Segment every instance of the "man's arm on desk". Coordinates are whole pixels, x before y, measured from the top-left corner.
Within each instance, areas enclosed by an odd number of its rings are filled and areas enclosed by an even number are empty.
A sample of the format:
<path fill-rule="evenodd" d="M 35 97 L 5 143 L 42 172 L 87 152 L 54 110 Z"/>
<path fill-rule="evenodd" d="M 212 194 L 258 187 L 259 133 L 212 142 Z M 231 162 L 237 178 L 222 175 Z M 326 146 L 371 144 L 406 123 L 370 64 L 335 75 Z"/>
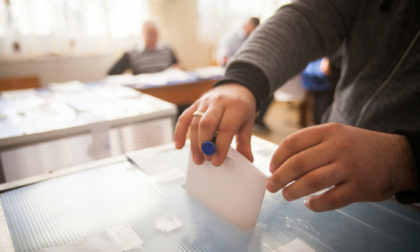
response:
<path fill-rule="evenodd" d="M 116 62 L 108 72 L 108 75 L 117 75 L 121 74 L 126 70 L 129 68 L 129 57 L 128 53 L 124 53 L 122 57 Z"/>

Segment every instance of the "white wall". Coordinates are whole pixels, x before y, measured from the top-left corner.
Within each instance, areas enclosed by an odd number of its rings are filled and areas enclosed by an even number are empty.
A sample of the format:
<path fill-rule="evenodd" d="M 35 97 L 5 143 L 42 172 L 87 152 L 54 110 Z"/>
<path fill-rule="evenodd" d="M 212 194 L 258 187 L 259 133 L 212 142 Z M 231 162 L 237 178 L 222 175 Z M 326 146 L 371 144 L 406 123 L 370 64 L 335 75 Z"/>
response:
<path fill-rule="evenodd" d="M 160 25 L 161 39 L 171 45 L 175 50 L 182 66 L 187 69 L 210 65 L 212 61 L 212 53 L 214 45 L 198 40 L 198 18 L 197 1 L 195 0 L 183 1 L 177 0 L 179 1 L 150 1 L 149 5 L 151 13 L 156 17 Z"/>
<path fill-rule="evenodd" d="M 37 75 L 41 80 L 43 86 L 46 86 L 52 82 L 63 82 L 73 80 L 77 80 L 85 82 L 97 81 L 103 79 L 106 74 L 106 72 L 113 63 L 114 59 L 114 56 L 108 55 L 103 55 L 99 56 L 84 56 L 48 57 L 32 59 L 16 59 L 0 60 L 0 78 L 5 77 L 13 77 L 33 75 Z"/>
<path fill-rule="evenodd" d="M 32 75 L 38 75 L 42 81 L 42 85 L 45 86 L 52 82 L 63 82 L 73 80 L 78 80 L 83 82 L 96 81 L 103 79 L 106 75 L 107 70 L 111 67 L 114 62 L 120 57 L 124 50 L 132 49 L 135 43 L 134 38 L 131 38 L 119 41 L 106 41 L 94 43 L 90 48 L 91 52 L 85 52 L 87 55 L 75 55 L 61 56 L 27 57 L 17 56 L 0 59 L 0 78 L 7 77 L 14 77 Z M 207 43 L 198 40 L 198 19 L 197 0 L 158 1 L 150 0 L 149 5 L 152 16 L 156 18 L 160 25 L 160 36 L 162 40 L 170 44 L 175 50 L 181 65 L 184 69 L 189 70 L 199 67 L 211 65 L 212 59 L 212 53 L 214 45 Z M 40 49 L 48 47 L 48 38 L 38 38 L 44 41 L 39 41 Z M 106 49 L 107 45 L 113 48 L 118 48 L 119 52 L 111 52 L 108 54 L 102 54 Z M 49 52 L 54 54 L 54 51 Z"/>

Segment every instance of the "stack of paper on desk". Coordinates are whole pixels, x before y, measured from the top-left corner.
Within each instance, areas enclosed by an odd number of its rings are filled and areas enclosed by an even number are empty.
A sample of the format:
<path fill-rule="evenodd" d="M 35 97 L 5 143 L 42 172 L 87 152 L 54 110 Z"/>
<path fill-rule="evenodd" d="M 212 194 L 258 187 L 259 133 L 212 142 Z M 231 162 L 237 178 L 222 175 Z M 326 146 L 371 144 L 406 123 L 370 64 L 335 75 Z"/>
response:
<path fill-rule="evenodd" d="M 190 194 L 191 194 L 198 200 L 223 217 L 242 229 L 249 229 L 255 227 L 266 189 L 265 186 L 266 176 L 244 157 L 238 152 L 231 147 L 227 158 L 221 166 L 217 167 L 213 166 L 208 160 L 202 165 L 196 165 L 190 156 L 185 187 Z"/>

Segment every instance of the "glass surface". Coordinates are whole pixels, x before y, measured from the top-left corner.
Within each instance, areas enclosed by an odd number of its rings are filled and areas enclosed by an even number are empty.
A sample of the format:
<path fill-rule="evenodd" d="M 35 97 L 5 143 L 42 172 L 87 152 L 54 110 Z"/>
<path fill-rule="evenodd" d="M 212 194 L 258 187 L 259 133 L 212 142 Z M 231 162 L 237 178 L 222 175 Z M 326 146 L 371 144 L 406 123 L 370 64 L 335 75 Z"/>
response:
<path fill-rule="evenodd" d="M 317 251 L 416 251 L 420 245 L 419 209 L 401 206 L 389 201 L 378 203 L 358 203 L 339 210 L 321 213 L 314 213 L 304 207 L 303 200 L 288 202 L 284 201 L 280 193 L 274 194 L 266 193 L 256 228 L 249 231 L 243 231 L 222 219 L 187 193 L 183 186 L 185 182 L 184 178 L 161 184 L 156 183 L 129 161 L 115 163 L 78 173 L 42 182 L 2 193 L 0 197 L 16 251 L 35 251 L 39 249 L 54 246 L 59 246 L 92 236 L 119 225 L 127 225 L 132 227 L 144 243 L 140 251 L 274 251 L 297 238 Z M 185 169 L 188 151 L 180 151 L 178 155 L 174 155 L 174 150 L 168 150 L 167 155 L 181 169 Z M 158 154 L 165 155 L 165 151 Z"/>

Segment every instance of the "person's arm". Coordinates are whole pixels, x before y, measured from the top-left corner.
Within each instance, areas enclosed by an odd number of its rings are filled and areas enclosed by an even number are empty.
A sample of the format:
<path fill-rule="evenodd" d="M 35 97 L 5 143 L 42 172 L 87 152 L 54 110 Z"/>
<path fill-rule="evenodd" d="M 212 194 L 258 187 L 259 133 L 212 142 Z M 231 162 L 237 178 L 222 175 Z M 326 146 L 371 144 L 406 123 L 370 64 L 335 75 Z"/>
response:
<path fill-rule="evenodd" d="M 328 0 L 330 1 L 306 0 L 308 1 L 298 1 L 279 9 L 272 17 L 259 27 L 259 29 L 251 34 L 227 68 L 224 78 L 216 86 L 225 83 L 232 79 L 236 82 L 249 87 L 248 79 L 253 77 L 246 71 L 250 68 L 258 68 L 265 76 L 266 82 L 259 82 L 251 85 L 256 86 L 250 89 L 254 94 L 259 103 L 286 81 L 304 69 L 308 62 L 315 60 L 329 54 L 338 48 L 344 39 L 350 32 L 361 1 Z M 240 80 L 238 78 L 238 71 L 242 71 Z M 236 78 L 231 78 L 233 73 Z"/>
<path fill-rule="evenodd" d="M 174 51 L 171 49 L 170 48 L 171 57 L 171 61 L 172 65 L 178 65 L 179 63 L 179 62 L 176 56 Z"/>
<path fill-rule="evenodd" d="M 250 141 L 252 132 L 252 125 L 256 110 L 255 104 L 259 104 L 280 85 L 299 72 L 303 70 L 307 63 L 336 49 L 350 31 L 360 1 L 330 0 L 309 0 L 305 1 L 299 1 L 281 9 L 271 18 L 250 35 L 227 68 L 224 78 L 207 94 L 196 102 L 182 114 L 178 121 L 175 132 L 175 144 L 177 148 L 181 148 L 185 145 L 186 133 L 190 125 L 191 152 L 197 156 L 198 163 L 207 158 L 215 165 L 220 165 L 225 159 L 229 147 L 234 136 L 242 136 L 236 138 L 237 148 L 242 154 L 251 159 Z M 202 141 L 211 139 L 217 129 L 218 135 L 216 142 L 216 153 L 210 157 L 204 156 L 199 147 Z M 250 99 L 243 109 L 254 109 L 251 111 L 241 111 L 239 107 L 231 105 L 237 103 L 235 92 L 239 89 L 238 84 L 247 89 L 239 92 Z M 193 110 L 198 110 L 214 116 L 210 118 L 203 116 L 199 124 L 196 116 L 193 121 Z M 233 114 L 241 115 L 244 117 L 230 116 Z M 220 127 L 228 124 L 230 127 Z M 240 103 L 247 103 L 241 99 Z M 223 88 L 223 93 L 218 90 Z M 231 87 L 226 89 L 225 85 Z M 229 100 L 229 102 L 219 102 Z"/>
<path fill-rule="evenodd" d="M 108 72 L 108 75 L 117 75 L 121 74 L 126 70 L 129 68 L 129 57 L 128 53 L 124 53 L 122 57 L 116 62 Z"/>

